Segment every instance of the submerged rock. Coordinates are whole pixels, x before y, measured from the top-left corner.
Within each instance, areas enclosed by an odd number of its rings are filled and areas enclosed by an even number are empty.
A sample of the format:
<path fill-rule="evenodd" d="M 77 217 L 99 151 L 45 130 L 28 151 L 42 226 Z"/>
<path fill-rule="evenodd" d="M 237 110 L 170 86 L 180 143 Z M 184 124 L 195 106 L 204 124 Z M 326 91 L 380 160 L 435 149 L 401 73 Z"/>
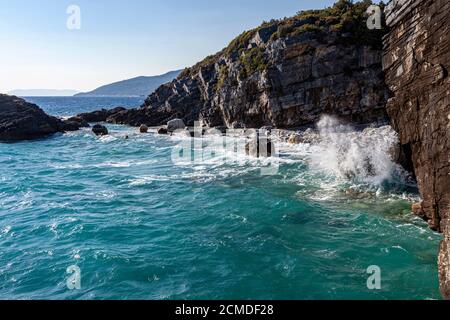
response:
<path fill-rule="evenodd" d="M 98 124 L 92 128 L 92 131 L 95 135 L 100 136 L 104 136 L 109 134 L 108 130 L 105 126 Z"/>
<path fill-rule="evenodd" d="M 22 99 L 17 97 L 0 94 L 0 141 L 11 141 L 30 140 L 45 137 L 59 132 L 79 130 L 79 126 L 73 123 L 69 123 L 48 115 L 41 109 L 37 105 L 29 103 Z"/>

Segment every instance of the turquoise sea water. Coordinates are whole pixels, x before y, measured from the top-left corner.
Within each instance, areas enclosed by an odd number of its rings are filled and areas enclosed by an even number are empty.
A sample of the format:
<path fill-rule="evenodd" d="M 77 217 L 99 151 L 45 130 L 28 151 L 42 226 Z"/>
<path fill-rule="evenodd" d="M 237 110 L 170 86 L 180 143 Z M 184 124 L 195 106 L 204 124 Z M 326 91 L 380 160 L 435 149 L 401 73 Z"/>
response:
<path fill-rule="evenodd" d="M 86 130 L 37 141 L 0 145 L 0 299 L 439 299 L 436 261 L 440 236 L 428 230 L 425 224 L 410 213 L 410 199 L 417 196 L 413 188 L 394 183 L 378 186 L 362 185 L 370 196 L 352 197 L 343 192 L 351 183 L 311 165 L 311 149 L 280 145 L 281 164 L 277 175 L 260 176 L 262 162 L 242 155 L 236 163 L 223 163 L 219 159 L 193 166 L 176 166 L 171 160 L 172 150 L 183 138 L 138 134 L 135 129 L 122 126 L 109 126 L 111 136 L 98 138 Z M 40 105 L 54 114 L 67 115 L 66 110 L 72 103 L 73 113 L 95 106 L 95 98 L 64 103 L 64 112 L 40 98 Z M 382 290 L 367 290 L 367 267 L 378 265 L 382 272 Z M 75 265 L 81 269 L 81 290 L 69 290 L 66 285 L 68 267 Z"/>

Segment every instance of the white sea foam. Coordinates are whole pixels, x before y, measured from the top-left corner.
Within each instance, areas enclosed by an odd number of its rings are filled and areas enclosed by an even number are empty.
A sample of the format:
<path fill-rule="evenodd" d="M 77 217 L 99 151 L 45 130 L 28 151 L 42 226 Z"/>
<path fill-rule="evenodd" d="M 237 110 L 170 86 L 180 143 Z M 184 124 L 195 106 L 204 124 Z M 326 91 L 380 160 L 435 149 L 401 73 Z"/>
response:
<path fill-rule="evenodd" d="M 321 169 L 340 178 L 354 181 L 376 185 L 380 185 L 384 182 L 388 181 L 392 181 L 400 177 L 403 173 L 401 168 L 394 161 L 392 154 L 395 149 L 398 145 L 398 137 L 395 131 L 389 126 L 367 129 L 362 132 L 358 132 L 348 125 L 343 125 L 335 118 L 328 116 L 324 116 L 317 125 L 320 135 L 320 142 L 314 146 L 311 155 L 311 167 L 317 169 Z"/>
<path fill-rule="evenodd" d="M 9 226 L 4 227 L 1 232 L 1 234 L 6 235 L 12 230 L 12 227 L 8 225 Z"/>

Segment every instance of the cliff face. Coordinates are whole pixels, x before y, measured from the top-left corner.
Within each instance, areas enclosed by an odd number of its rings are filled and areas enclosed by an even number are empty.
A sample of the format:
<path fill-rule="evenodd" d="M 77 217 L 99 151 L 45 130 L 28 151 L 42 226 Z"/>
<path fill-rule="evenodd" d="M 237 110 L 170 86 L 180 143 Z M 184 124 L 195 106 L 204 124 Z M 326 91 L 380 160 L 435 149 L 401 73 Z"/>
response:
<path fill-rule="evenodd" d="M 431 228 L 444 233 L 445 239 L 441 245 L 439 259 L 441 290 L 444 296 L 450 299 L 450 133 L 450 79 L 448 73 L 450 69 L 450 2 L 446 0 L 403 0 L 390 3 L 386 11 L 388 25 L 393 29 L 385 39 L 385 48 L 383 60 L 387 83 L 393 95 L 386 107 L 394 127 L 400 134 L 401 143 L 410 151 L 423 202 L 421 215 L 429 222 Z"/>
<path fill-rule="evenodd" d="M 340 0 L 333 8 L 303 12 L 292 18 L 268 22 L 257 28 L 246 32 L 237 38 L 225 49 L 183 72 L 176 80 L 161 87 L 147 99 L 141 109 L 122 112 L 108 118 L 110 122 L 139 126 L 143 123 L 151 126 L 164 124 L 174 118 L 182 118 L 188 126 L 195 121 L 200 120 L 207 126 L 226 126 L 230 128 L 272 126 L 280 128 L 291 128 L 313 123 L 324 113 L 336 115 L 356 123 L 366 123 L 386 120 L 385 105 L 388 95 L 383 76 L 381 63 L 382 45 L 382 31 L 368 31 L 365 14 L 369 2 L 354 4 Z"/>

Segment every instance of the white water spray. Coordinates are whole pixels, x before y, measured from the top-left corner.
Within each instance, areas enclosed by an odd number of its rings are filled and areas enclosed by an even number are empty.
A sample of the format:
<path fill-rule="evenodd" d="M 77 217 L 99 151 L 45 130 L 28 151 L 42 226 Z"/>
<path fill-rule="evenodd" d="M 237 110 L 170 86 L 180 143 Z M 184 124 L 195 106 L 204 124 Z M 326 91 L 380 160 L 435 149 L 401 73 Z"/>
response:
<path fill-rule="evenodd" d="M 394 162 L 394 155 L 399 146 L 398 137 L 397 133 L 389 126 L 374 128 L 368 128 L 361 132 L 348 125 L 345 125 L 335 118 L 330 116 L 324 116 L 317 124 L 320 135 L 320 142 L 314 148 L 312 156 L 312 166 L 325 171 L 338 177 L 360 183 L 367 183 L 380 186 L 383 182 L 396 180 L 400 176 L 404 176 L 404 170 L 399 165 Z"/>

